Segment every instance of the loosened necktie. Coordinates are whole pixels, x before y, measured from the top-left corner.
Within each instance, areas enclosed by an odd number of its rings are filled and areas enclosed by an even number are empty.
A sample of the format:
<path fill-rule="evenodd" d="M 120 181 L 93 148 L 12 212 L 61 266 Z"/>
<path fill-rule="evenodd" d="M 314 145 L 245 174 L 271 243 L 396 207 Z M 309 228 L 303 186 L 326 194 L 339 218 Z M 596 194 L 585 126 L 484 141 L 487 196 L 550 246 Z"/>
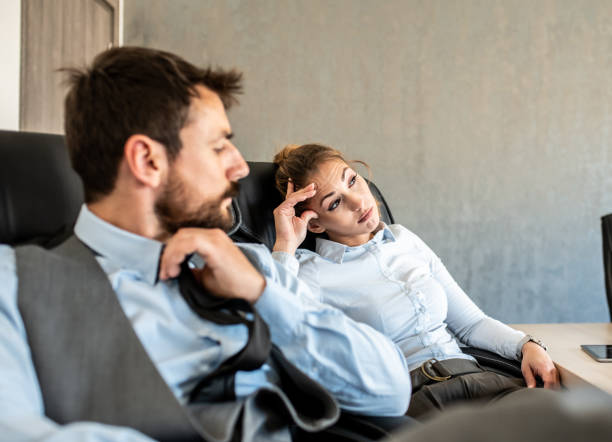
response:
<path fill-rule="evenodd" d="M 178 278 L 179 288 L 181 294 L 193 311 L 201 317 L 214 323 L 223 325 L 244 324 L 248 330 L 248 340 L 245 346 L 237 353 L 221 363 L 219 367 L 199 381 L 192 391 L 190 401 L 206 400 L 235 399 L 233 378 L 236 371 L 250 371 L 259 368 L 268 358 L 272 347 L 268 327 L 248 301 L 236 298 L 223 298 L 212 295 L 196 280 L 186 261 L 181 264 L 181 272 Z"/>
<path fill-rule="evenodd" d="M 322 419 L 331 423 L 336 420 L 338 413 L 337 405 L 330 395 L 322 387 L 287 360 L 279 348 L 272 344 L 268 327 L 250 303 L 242 299 L 231 299 L 221 298 L 211 294 L 196 280 L 186 261 L 181 265 L 181 272 L 178 279 L 180 292 L 188 304 L 199 316 L 214 323 L 227 325 L 245 323 L 249 332 L 249 339 L 241 351 L 221 363 L 219 367 L 200 381 L 194 388 L 190 396 L 190 403 L 235 400 L 234 379 L 237 370 L 255 370 L 265 363 L 269 364 L 278 376 L 278 380 L 275 384 L 284 393 L 302 422 L 314 422 Z M 275 406 L 286 411 L 286 406 L 279 403 Z"/>

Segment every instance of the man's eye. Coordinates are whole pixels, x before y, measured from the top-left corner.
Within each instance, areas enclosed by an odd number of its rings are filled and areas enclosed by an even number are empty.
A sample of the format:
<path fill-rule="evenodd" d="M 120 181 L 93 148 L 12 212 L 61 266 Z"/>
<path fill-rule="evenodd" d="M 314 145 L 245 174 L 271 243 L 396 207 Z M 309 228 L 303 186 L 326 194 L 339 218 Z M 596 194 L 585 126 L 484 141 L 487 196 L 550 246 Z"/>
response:
<path fill-rule="evenodd" d="M 332 211 L 337 208 L 340 203 L 340 199 L 336 199 L 328 208 L 329 211 Z"/>
<path fill-rule="evenodd" d="M 357 175 L 354 175 L 349 182 L 349 187 L 351 187 L 355 184 L 357 177 Z"/>

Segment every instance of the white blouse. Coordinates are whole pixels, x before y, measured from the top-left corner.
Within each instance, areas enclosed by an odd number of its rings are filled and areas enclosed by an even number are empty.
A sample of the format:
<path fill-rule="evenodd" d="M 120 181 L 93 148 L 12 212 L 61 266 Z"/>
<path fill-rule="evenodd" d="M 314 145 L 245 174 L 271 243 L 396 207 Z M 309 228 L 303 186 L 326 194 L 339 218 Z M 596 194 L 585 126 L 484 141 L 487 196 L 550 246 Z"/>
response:
<path fill-rule="evenodd" d="M 316 253 L 303 249 L 298 250 L 295 257 L 283 252 L 274 252 L 273 257 L 309 285 L 318 300 L 334 306 L 355 320 L 366 323 L 391 338 L 401 348 L 411 371 L 430 358 L 444 359 L 453 358 L 473 359 L 461 351 L 455 337 L 465 344 L 492 351 L 510 359 L 520 359 L 521 351 L 520 345 L 524 334 L 484 314 L 459 287 L 435 253 L 416 235 L 401 225 L 386 225 L 381 222 L 381 227 L 371 240 L 361 246 L 351 247 L 321 238 L 317 238 Z"/>

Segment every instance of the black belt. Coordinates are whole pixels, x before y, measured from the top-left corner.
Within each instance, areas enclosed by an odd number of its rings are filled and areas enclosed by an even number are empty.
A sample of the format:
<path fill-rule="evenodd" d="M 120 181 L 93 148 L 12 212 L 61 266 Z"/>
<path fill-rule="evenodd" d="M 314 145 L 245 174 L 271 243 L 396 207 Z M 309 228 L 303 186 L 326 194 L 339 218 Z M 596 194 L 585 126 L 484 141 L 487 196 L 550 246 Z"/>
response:
<path fill-rule="evenodd" d="M 414 393 L 424 385 L 430 384 L 436 382 L 442 382 L 451 378 L 467 374 L 481 372 L 485 371 L 477 362 L 466 359 L 458 358 L 448 359 L 440 361 L 433 358 L 426 361 L 417 368 L 412 370 L 410 373 L 412 385 L 412 393 Z"/>

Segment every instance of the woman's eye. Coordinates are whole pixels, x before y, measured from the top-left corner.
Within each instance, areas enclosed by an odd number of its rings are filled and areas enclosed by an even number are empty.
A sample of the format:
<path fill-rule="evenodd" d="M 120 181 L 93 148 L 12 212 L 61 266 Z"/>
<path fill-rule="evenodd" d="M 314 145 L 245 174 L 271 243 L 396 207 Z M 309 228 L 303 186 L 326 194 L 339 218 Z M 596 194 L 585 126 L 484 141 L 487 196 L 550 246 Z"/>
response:
<path fill-rule="evenodd" d="M 338 199 L 334 201 L 328 208 L 329 211 L 332 211 L 337 208 L 340 203 L 340 199 Z"/>
<path fill-rule="evenodd" d="M 225 146 L 219 146 L 221 147 L 217 147 L 213 149 L 215 153 L 221 153 L 225 148 Z"/>
<path fill-rule="evenodd" d="M 349 187 L 351 187 L 355 184 L 357 177 L 357 175 L 354 175 L 349 182 Z"/>

